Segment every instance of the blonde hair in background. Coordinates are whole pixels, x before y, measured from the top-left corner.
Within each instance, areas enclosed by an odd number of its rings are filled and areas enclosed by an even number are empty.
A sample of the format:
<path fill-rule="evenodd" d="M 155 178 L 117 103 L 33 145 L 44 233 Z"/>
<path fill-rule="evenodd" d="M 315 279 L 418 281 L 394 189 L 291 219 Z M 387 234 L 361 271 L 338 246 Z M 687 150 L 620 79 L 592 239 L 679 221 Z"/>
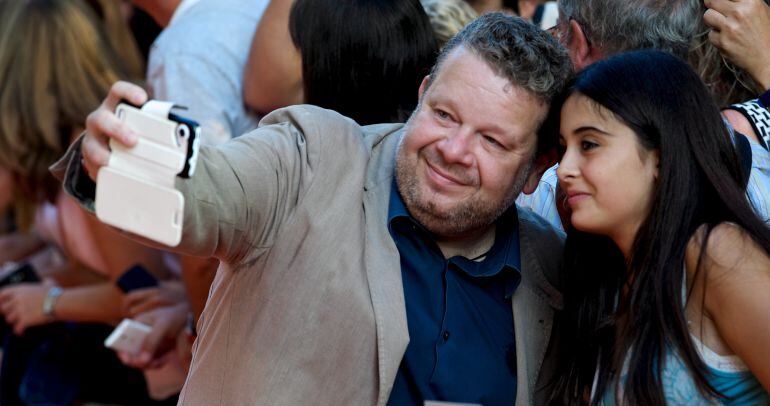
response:
<path fill-rule="evenodd" d="M 464 0 L 421 0 L 421 3 L 430 20 L 438 45 L 439 49 L 443 47 L 450 38 L 451 38 L 469 23 L 478 17 L 476 11 Z"/>
<path fill-rule="evenodd" d="M 81 0 L 30 0 L 26 1 L 0 1 L 0 165 L 13 174 L 15 211 L 18 226 L 24 230 L 31 224 L 35 208 L 40 202 L 54 199 L 59 187 L 48 171 L 48 166 L 64 153 L 74 131 L 83 127 L 87 115 L 99 105 L 113 83 L 120 79 L 127 79 L 126 72 L 109 43 L 103 25 L 92 9 Z"/>
<path fill-rule="evenodd" d="M 127 20 L 129 16 L 125 15 L 125 5 L 130 11 L 130 4 L 123 0 L 89 0 L 92 7 L 99 10 L 105 29 L 108 41 L 117 55 L 130 78 L 135 79 L 143 78 L 145 70 L 145 61 L 139 49 L 139 47 L 128 25 Z"/>

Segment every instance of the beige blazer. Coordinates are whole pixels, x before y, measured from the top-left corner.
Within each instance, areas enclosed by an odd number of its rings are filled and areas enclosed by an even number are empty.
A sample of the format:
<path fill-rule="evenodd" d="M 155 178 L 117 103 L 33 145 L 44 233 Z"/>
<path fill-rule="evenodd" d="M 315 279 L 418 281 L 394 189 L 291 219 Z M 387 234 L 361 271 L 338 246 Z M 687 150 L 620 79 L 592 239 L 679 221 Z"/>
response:
<path fill-rule="evenodd" d="M 185 405 L 385 405 L 409 339 L 407 328 L 399 255 L 386 226 L 395 152 L 403 131 L 400 124 L 362 127 L 336 113 L 311 106 L 296 106 L 274 112 L 263 119 L 259 129 L 215 148 L 202 148 L 195 177 L 176 182 L 186 199 L 183 241 L 176 250 L 190 254 L 216 257 L 222 260 L 198 329 L 191 369 L 179 402 Z M 551 373 L 547 355 L 555 310 L 561 307 L 561 297 L 555 287 L 561 262 L 562 239 L 545 221 L 527 211 L 519 210 L 522 281 L 512 300 L 516 341 L 518 384 L 517 404 L 544 404 L 547 391 L 539 389 Z M 91 207 L 76 145 L 53 169 L 61 172 L 68 162 L 66 189 L 87 207 Z"/>

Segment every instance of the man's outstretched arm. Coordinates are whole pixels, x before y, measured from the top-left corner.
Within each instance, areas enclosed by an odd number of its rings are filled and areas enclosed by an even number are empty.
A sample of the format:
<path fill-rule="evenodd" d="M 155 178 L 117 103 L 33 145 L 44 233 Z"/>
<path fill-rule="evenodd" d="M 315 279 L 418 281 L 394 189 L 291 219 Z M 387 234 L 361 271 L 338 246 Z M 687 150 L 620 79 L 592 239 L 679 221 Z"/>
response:
<path fill-rule="evenodd" d="M 176 178 L 176 189 L 181 191 L 185 198 L 182 242 L 173 250 L 197 256 L 213 257 L 230 262 L 260 253 L 269 248 L 276 233 L 291 212 L 303 179 L 309 172 L 302 168 L 306 158 L 303 148 L 298 148 L 297 141 L 301 136 L 295 128 L 287 124 L 266 127 L 215 148 L 201 148 L 195 175 L 188 179 Z M 85 133 L 62 160 L 67 164 L 65 188 L 85 206 L 89 207 L 88 199 L 94 196 L 76 189 L 89 189 L 81 186 L 88 182 L 96 182 L 98 171 L 110 161 L 109 140 L 115 141 L 130 147 L 136 144 L 139 136 L 115 115 L 114 110 L 122 98 L 138 106 L 147 101 L 147 95 L 141 87 L 125 82 L 117 82 L 112 88 L 100 107 L 88 116 Z M 89 179 L 74 179 L 87 173 Z"/>

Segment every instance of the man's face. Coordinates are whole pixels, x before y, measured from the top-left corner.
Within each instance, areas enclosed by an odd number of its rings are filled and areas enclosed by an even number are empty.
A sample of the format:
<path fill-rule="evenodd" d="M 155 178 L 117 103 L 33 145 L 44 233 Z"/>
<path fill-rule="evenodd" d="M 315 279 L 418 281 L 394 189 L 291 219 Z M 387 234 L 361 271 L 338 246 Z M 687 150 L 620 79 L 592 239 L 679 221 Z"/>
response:
<path fill-rule="evenodd" d="M 513 202 L 529 176 L 537 143 L 537 130 L 547 111 L 547 105 L 499 75 L 481 58 L 461 45 L 448 55 L 427 90 L 425 80 L 420 88 L 420 103 L 406 125 L 405 132 L 396 159 L 396 178 L 399 191 L 410 214 L 429 230 L 442 237 L 462 237 L 484 229 L 494 222 Z"/>

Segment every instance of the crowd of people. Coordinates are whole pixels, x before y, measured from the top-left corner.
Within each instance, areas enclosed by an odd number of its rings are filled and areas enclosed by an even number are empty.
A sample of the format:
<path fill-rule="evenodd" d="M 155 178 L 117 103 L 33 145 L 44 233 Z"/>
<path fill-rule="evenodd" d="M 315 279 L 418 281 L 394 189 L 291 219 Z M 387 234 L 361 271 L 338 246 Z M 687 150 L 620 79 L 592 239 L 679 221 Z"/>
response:
<path fill-rule="evenodd" d="M 166 0 L 0 0 L 0 275 L 0 405 L 136 404 L 235 405 L 605 404 L 676 405 L 705 404 L 770 405 L 770 213 L 770 2 L 763 0 L 557 0 Z M 151 99 L 175 102 L 174 113 L 199 123 L 201 143 L 193 176 L 175 178 L 174 187 L 184 198 L 182 241 L 174 247 L 160 245 L 101 222 L 94 214 L 100 170 L 111 163 L 112 148 L 132 149 L 144 136 L 115 113 L 119 102 L 141 106 Z M 124 318 L 145 324 L 149 332 L 135 353 L 107 348 L 104 341 Z"/>

